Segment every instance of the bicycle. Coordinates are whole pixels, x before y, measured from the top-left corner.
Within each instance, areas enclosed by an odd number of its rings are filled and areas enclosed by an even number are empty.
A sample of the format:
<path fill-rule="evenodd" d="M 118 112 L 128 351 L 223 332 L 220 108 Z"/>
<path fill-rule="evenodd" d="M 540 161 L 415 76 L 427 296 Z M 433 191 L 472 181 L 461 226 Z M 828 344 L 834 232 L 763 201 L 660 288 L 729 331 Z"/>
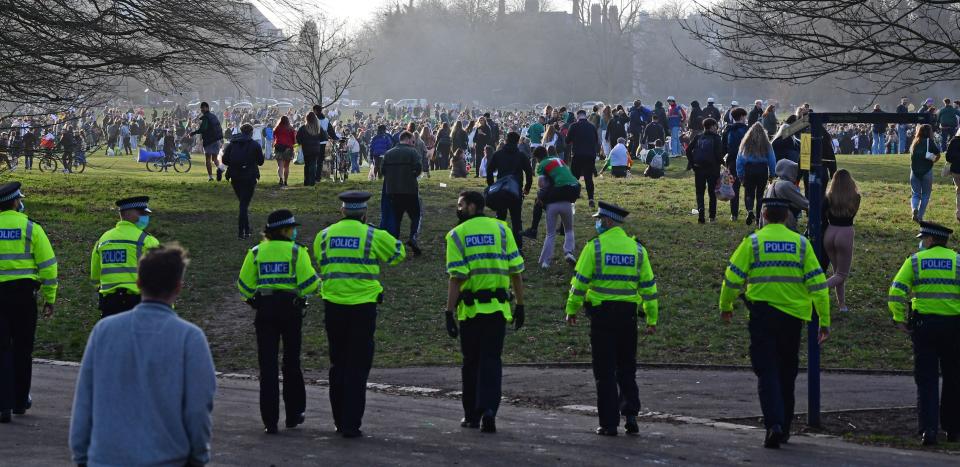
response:
<path fill-rule="evenodd" d="M 324 168 L 325 172 L 330 174 L 331 181 L 340 182 L 346 182 L 349 176 L 351 163 L 348 155 L 345 141 L 342 141 L 335 145 L 333 154 L 325 158 L 324 163 Z"/>
<path fill-rule="evenodd" d="M 192 165 L 189 153 L 185 151 L 181 151 L 169 156 L 159 157 L 144 163 L 148 172 L 166 172 L 171 166 L 178 173 L 187 173 L 191 169 Z"/>

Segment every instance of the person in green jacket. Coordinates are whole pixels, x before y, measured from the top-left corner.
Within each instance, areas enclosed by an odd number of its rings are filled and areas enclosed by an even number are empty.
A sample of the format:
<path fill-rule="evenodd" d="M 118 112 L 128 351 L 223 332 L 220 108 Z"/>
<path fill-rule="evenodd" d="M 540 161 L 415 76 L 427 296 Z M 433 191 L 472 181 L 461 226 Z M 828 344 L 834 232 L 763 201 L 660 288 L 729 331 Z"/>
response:
<path fill-rule="evenodd" d="M 939 110 L 937 116 L 937 121 L 939 125 L 941 134 L 940 145 L 941 148 L 946 148 L 949 141 L 957 131 L 958 123 L 958 112 L 949 98 L 945 98 L 943 101 L 945 106 Z"/>
<path fill-rule="evenodd" d="M 912 217 L 915 222 L 922 221 L 931 196 L 933 180 L 933 167 L 940 157 L 940 150 L 934 141 L 932 128 L 928 123 L 919 126 L 910 148 L 911 156 L 911 165 L 910 182 L 912 193 L 911 201 Z"/>

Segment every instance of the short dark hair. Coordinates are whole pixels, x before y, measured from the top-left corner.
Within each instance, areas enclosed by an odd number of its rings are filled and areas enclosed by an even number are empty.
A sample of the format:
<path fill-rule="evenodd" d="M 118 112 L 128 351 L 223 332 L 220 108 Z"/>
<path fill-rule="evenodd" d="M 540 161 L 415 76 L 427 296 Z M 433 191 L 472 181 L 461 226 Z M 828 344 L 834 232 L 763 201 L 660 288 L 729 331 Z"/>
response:
<path fill-rule="evenodd" d="M 738 120 L 747 116 L 747 111 L 741 107 L 736 107 L 731 111 L 731 115 L 734 120 Z"/>
<path fill-rule="evenodd" d="M 543 146 L 539 146 L 535 148 L 534 147 L 532 154 L 534 158 L 538 160 L 542 160 L 546 158 L 547 156 L 547 149 Z"/>
<path fill-rule="evenodd" d="M 401 133 L 399 138 L 401 141 L 406 140 L 412 139 L 413 137 L 413 133 L 405 130 Z"/>
<path fill-rule="evenodd" d="M 15 198 L 8 201 L 0 203 L 0 211 L 13 210 L 15 205 L 19 198 Z"/>
<path fill-rule="evenodd" d="M 208 103 L 204 101 L 205 102 L 201 102 L 200 106 L 201 108 L 205 107 L 209 108 L 209 104 Z"/>
<path fill-rule="evenodd" d="M 149 250 L 139 262 L 138 273 L 141 288 L 146 295 L 157 297 L 167 297 L 174 293 L 184 276 L 185 269 L 190 262 L 186 251 L 176 243 L 171 243 Z"/>
<path fill-rule="evenodd" d="M 788 208 L 779 206 L 775 206 L 763 205 L 763 216 L 771 223 L 784 223 L 787 219 L 788 212 Z"/>
<path fill-rule="evenodd" d="M 241 133 L 245 135 L 252 135 L 253 133 L 254 128 L 251 124 L 247 123 L 244 123 L 240 128 Z"/>
<path fill-rule="evenodd" d="M 506 139 L 508 144 L 518 144 L 520 140 L 520 134 L 514 131 L 512 131 L 507 134 L 507 138 Z"/>
<path fill-rule="evenodd" d="M 459 197 L 464 199 L 465 204 L 469 205 L 471 204 L 475 206 L 478 214 L 482 212 L 484 208 L 485 204 L 483 195 L 480 192 L 471 190 L 464 190 L 459 193 Z"/>
<path fill-rule="evenodd" d="M 711 118 L 707 118 L 702 121 L 702 125 L 704 129 L 716 127 L 717 126 L 717 122 L 715 119 Z"/>

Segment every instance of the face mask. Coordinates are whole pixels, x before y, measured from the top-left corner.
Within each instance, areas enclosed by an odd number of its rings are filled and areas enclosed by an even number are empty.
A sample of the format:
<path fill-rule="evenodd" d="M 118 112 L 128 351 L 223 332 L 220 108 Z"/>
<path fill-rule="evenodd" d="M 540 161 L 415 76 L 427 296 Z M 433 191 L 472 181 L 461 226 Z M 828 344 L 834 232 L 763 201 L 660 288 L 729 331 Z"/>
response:
<path fill-rule="evenodd" d="M 298 233 L 298 229 L 296 228 L 294 228 L 292 233 L 291 240 L 294 241 L 297 239 Z"/>
<path fill-rule="evenodd" d="M 143 230 L 149 225 L 150 217 L 149 215 L 141 215 L 135 225 L 140 229 Z"/>
<path fill-rule="evenodd" d="M 919 251 L 923 251 L 927 249 L 926 248 L 923 241 L 921 240 L 919 243 L 918 249 Z"/>
<path fill-rule="evenodd" d="M 595 222 L 595 228 L 598 234 L 601 234 L 608 230 L 607 229 L 607 228 L 603 226 L 601 219 L 597 219 Z"/>
<path fill-rule="evenodd" d="M 457 216 L 460 223 L 462 223 L 469 219 L 469 215 L 463 210 L 457 210 Z"/>
<path fill-rule="evenodd" d="M 25 204 L 21 201 L 17 211 L 21 213 L 23 213 L 25 210 Z"/>

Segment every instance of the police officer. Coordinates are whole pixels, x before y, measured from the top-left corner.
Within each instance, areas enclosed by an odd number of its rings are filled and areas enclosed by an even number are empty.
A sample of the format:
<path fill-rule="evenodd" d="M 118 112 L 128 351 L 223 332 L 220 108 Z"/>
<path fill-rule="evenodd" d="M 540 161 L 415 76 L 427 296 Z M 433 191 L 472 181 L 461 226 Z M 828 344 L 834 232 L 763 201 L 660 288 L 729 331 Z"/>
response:
<path fill-rule="evenodd" d="M 345 438 L 362 437 L 361 426 L 365 405 L 366 384 L 374 354 L 374 335 L 378 304 L 382 298 L 383 288 L 379 280 L 380 261 L 395 266 L 407 256 L 403 244 L 387 232 L 366 224 L 367 201 L 372 194 L 358 191 L 347 191 L 339 195 L 343 219 L 320 232 L 314 241 L 314 254 L 319 265 L 323 284 L 321 291 L 325 310 L 325 326 L 328 339 L 331 364 L 329 371 L 329 392 L 334 422 L 338 432 Z"/>
<path fill-rule="evenodd" d="M 4 303 L 0 308 L 0 423 L 10 423 L 12 414 L 22 415 L 32 404 L 30 393 L 32 370 L 32 356 L 37 320 L 38 289 L 45 318 L 53 315 L 58 284 L 57 279 L 58 268 L 53 249 L 42 227 L 25 215 L 20 182 L 12 182 L 0 186 L 0 295 Z"/>
<path fill-rule="evenodd" d="M 321 284 L 310 259 L 308 248 L 296 243 L 299 224 L 290 210 L 282 209 L 272 212 L 268 217 L 263 241 L 248 251 L 243 263 L 237 285 L 243 298 L 256 310 L 255 324 L 260 372 L 260 411 L 266 434 L 276 434 L 279 415 L 279 387 L 277 359 L 281 339 L 283 343 L 283 396 L 286 415 L 286 428 L 293 428 L 304 422 L 306 397 L 300 362 L 303 311 L 306 297 L 315 293 Z"/>
<path fill-rule="evenodd" d="M 960 340 L 960 254 L 946 246 L 952 230 L 932 222 L 920 222 L 920 251 L 910 256 L 903 264 L 894 278 L 888 293 L 888 306 L 898 327 L 911 335 L 913 343 L 914 363 L 921 445 L 937 445 L 938 425 L 946 431 L 948 442 L 960 441 L 960 348 L 957 344 Z M 939 371 L 943 377 L 942 399 L 938 402 L 938 387 Z M 908 296 L 912 293 L 912 315 L 908 318 Z"/>
<path fill-rule="evenodd" d="M 765 226 L 744 239 L 732 255 L 721 288 L 719 306 L 723 320 L 728 323 L 732 320 L 734 299 L 741 294 L 746 283 L 744 301 L 749 312 L 750 356 L 753 369 L 758 378 L 758 392 L 766 430 L 764 447 L 775 449 L 789 440 L 791 423 L 794 413 L 794 394 L 795 380 L 798 373 L 798 354 L 803 322 L 811 320 L 813 305 L 818 315 L 820 327 L 818 340 L 821 344 L 828 338 L 830 321 L 828 287 L 812 246 L 804 237 L 785 226 L 791 204 L 788 199 L 767 198 L 762 200 L 763 206 L 762 215 L 766 222 Z"/>
<path fill-rule="evenodd" d="M 149 196 L 139 196 L 119 200 L 115 203 L 118 208 L 121 220 L 111 229 L 105 232 L 96 243 L 91 254 L 90 267 L 90 279 L 99 286 L 99 306 L 102 318 L 129 310 L 140 303 L 140 291 L 137 285 L 137 273 L 138 261 L 147 250 L 159 246 L 159 241 L 144 231 L 150 221 Z"/>
<path fill-rule="evenodd" d="M 598 211 L 593 215 L 598 236 L 585 245 L 579 257 L 566 306 L 566 323 L 576 325 L 576 312 L 585 304 L 591 323 L 592 364 L 597 390 L 598 411 L 600 426 L 595 430 L 598 435 L 617 436 L 620 415 L 625 417 L 625 429 L 628 434 L 639 433 L 637 418 L 640 409 L 639 392 L 635 377 L 637 365 L 636 361 L 638 306 L 642 303 L 649 335 L 655 332 L 658 319 L 657 287 L 647 251 L 635 238 L 628 236 L 621 226 L 629 212 L 613 204 L 600 201 Z"/>
<path fill-rule="evenodd" d="M 481 193 L 466 190 L 459 195 L 457 213 L 460 224 L 446 235 L 446 263 L 449 276 L 448 297 L 445 312 L 448 334 L 454 338 L 460 335 L 463 358 L 462 371 L 462 404 L 465 412 L 461 427 L 480 428 L 483 433 L 496 433 L 495 419 L 501 398 L 502 354 L 506 323 L 513 322 L 515 329 L 520 329 L 524 321 L 523 289 L 522 276 L 524 264 L 513 235 L 505 222 L 483 215 L 484 201 Z M 516 298 L 516 307 L 512 314 L 510 307 L 510 291 L 511 285 Z"/>

